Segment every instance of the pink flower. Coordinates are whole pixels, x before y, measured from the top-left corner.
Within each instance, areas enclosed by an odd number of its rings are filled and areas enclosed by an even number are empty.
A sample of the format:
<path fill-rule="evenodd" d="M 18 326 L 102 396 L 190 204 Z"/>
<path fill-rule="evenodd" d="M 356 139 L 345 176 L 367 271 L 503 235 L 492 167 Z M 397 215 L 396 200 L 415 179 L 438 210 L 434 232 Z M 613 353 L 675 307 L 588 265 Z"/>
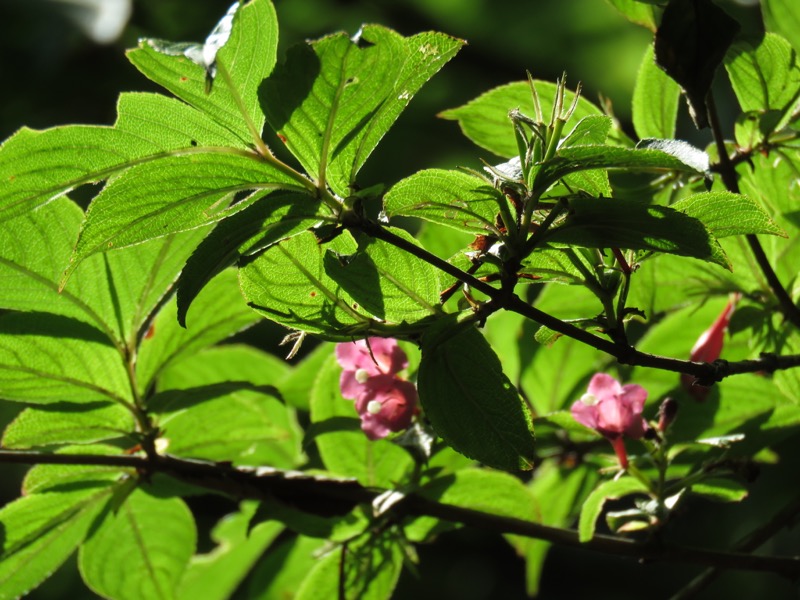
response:
<path fill-rule="evenodd" d="M 713 362 L 719 358 L 723 348 L 725 334 L 740 296 L 738 293 L 733 295 L 721 313 L 711 326 L 711 327 L 701 334 L 691 351 L 690 360 L 694 362 Z M 681 374 L 681 386 L 698 401 L 704 401 L 710 391 L 708 387 L 696 385 L 694 376 L 686 374 Z"/>
<path fill-rule="evenodd" d="M 586 394 L 572 405 L 571 412 L 576 421 L 597 431 L 611 442 L 623 468 L 627 468 L 628 460 L 622 436 L 639 439 L 644 435 L 647 425 L 642 416 L 643 407 L 647 397 L 647 392 L 643 387 L 633 384 L 622 385 L 608 374 L 598 373 L 592 377 Z"/>
<path fill-rule="evenodd" d="M 343 398 L 355 400 L 355 406 L 361 420 L 361 427 L 369 439 L 375 440 L 385 437 L 390 433 L 408 428 L 417 409 L 417 391 L 413 384 L 398 377 L 397 373 L 405 368 L 408 363 L 406 355 L 394 339 L 384 338 L 370 338 L 354 342 L 338 344 L 336 348 L 337 361 L 344 368 L 340 380 L 340 387 Z"/>

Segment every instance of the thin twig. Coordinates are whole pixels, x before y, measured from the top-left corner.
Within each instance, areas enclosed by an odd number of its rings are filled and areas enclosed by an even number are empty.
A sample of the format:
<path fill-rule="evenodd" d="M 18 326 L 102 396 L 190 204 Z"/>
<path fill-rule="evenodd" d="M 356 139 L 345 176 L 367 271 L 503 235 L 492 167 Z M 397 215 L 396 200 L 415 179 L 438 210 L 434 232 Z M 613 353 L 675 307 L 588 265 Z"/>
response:
<path fill-rule="evenodd" d="M 712 363 L 701 363 L 644 353 L 631 346 L 604 339 L 553 316 L 530 305 L 515 294 L 496 288 L 440 258 L 421 247 L 415 245 L 378 224 L 367 220 L 360 220 L 347 225 L 369 235 L 387 242 L 425 261 L 460 281 L 488 296 L 495 305 L 494 310 L 504 309 L 524 316 L 556 332 L 579 341 L 614 357 L 621 364 L 646 367 L 692 375 L 703 385 L 710 385 L 732 375 L 755 372 L 768 372 L 800 366 L 800 355 L 779 356 L 765 353 L 758 359 L 733 362 L 719 360 Z"/>
<path fill-rule="evenodd" d="M 794 303 L 775 272 L 756 235 L 751 234 L 745 236 L 748 244 L 755 259 L 779 305 L 785 318 L 796 327 L 800 329 L 800 309 Z M 719 157 L 719 166 L 718 171 L 726 188 L 733 193 L 740 193 L 736 171 L 725 146 L 724 137 L 712 93 L 709 93 L 707 98 L 708 114 L 713 136 Z"/>

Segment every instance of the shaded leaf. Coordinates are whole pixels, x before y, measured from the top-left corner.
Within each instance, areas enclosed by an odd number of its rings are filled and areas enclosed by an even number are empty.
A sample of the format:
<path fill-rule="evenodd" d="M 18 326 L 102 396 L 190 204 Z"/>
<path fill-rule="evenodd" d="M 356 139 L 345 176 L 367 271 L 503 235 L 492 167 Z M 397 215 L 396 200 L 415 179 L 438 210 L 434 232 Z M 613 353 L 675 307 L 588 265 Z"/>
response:
<path fill-rule="evenodd" d="M 251 346 L 240 344 L 227 344 L 220 346 L 214 346 L 184 356 L 170 364 L 159 377 L 159 390 L 187 389 L 194 387 L 229 382 L 246 382 L 255 386 L 274 386 L 289 374 L 290 366 L 280 358 Z"/>
<path fill-rule="evenodd" d="M 404 554 L 397 541 L 387 534 L 379 536 L 365 536 L 346 546 L 346 551 L 338 547 L 317 561 L 297 590 L 296 600 L 315 600 L 322 597 L 329 598 L 343 598 L 343 600 L 389 600 L 400 576 Z M 339 594 L 340 590 L 344 590 L 344 595 Z"/>
<path fill-rule="evenodd" d="M 422 354 L 418 375 L 420 401 L 427 417 L 437 434 L 454 449 L 468 457 L 495 468 L 511 471 L 532 469 L 534 454 L 533 424 L 527 406 L 502 370 L 499 359 L 480 332 L 471 327 L 460 331 L 454 323 L 441 324 L 424 334 L 421 342 Z"/>
<path fill-rule="evenodd" d="M 278 598 L 294 598 L 297 590 L 304 579 L 318 559 L 320 549 L 327 542 L 319 539 L 302 536 L 298 536 L 280 543 L 276 548 L 271 548 L 255 568 L 248 587 L 247 596 L 253 600 L 274 600 Z"/>
<path fill-rule="evenodd" d="M 170 236 L 121 251 L 93 257 L 84 262 L 71 279 L 67 288 L 59 292 L 59 283 L 75 244 L 84 215 L 82 210 L 66 197 L 61 197 L 38 209 L 12 221 L 0 224 L 0 284 L 5 291 L 0 297 L 0 306 L 18 310 L 47 312 L 75 318 L 98 327 L 120 348 L 134 343 L 154 309 L 167 292 L 184 262 L 204 232 L 198 231 Z"/>
<path fill-rule="evenodd" d="M 50 464 L 38 464 L 29 469 L 25 476 L 22 486 L 23 495 L 47 492 L 64 491 L 102 487 L 135 475 L 135 469 L 83 464 L 68 465 Z M 110 445 L 82 445 L 78 446 L 64 446 L 57 449 L 56 454 L 109 455 L 120 455 L 120 449 Z"/>
<path fill-rule="evenodd" d="M 597 169 L 623 169 L 633 171 L 661 172 L 674 171 L 694 173 L 703 173 L 696 164 L 690 164 L 662 150 L 645 148 L 635 149 L 598 145 L 596 146 L 576 146 L 559 150 L 554 158 L 543 163 L 536 173 L 532 188 L 534 194 L 541 194 L 561 178 L 576 172 Z"/>
<path fill-rule="evenodd" d="M 156 161 L 133 166 L 109 183 L 91 203 L 65 278 L 87 257 L 95 253 L 128 246 L 174 233 L 193 229 L 219 221 L 249 206 L 267 192 L 277 188 L 303 190 L 303 186 L 293 177 L 285 174 L 253 153 L 222 149 L 204 153 L 196 153 L 186 156 L 169 156 Z M 237 202 L 238 194 L 247 194 L 243 200 Z"/>
<path fill-rule="evenodd" d="M 655 37 L 655 56 L 657 64 L 684 90 L 694 123 L 700 129 L 708 126 L 706 98 L 716 72 L 726 52 L 739 30 L 739 24 L 723 10 L 709 0 L 670 0 L 665 9 Z"/>
<path fill-rule="evenodd" d="M 562 223 L 550 229 L 543 239 L 548 242 L 599 248 L 615 247 L 629 249 L 656 251 L 702 259 L 730 269 L 730 264 L 718 241 L 700 221 L 672 208 L 645 204 L 637 200 L 575 197 L 569 201 L 569 213 Z"/>

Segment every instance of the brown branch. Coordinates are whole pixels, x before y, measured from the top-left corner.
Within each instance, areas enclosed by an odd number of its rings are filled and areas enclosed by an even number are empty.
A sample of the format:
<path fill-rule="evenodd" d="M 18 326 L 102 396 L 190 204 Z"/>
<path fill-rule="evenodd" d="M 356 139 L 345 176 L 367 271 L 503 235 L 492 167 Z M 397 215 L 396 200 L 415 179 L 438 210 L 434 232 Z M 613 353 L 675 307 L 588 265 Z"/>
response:
<path fill-rule="evenodd" d="M 357 220 L 347 225 L 371 236 L 385 241 L 427 262 L 451 276 L 488 296 L 494 305 L 491 312 L 502 308 L 526 317 L 563 335 L 579 341 L 614 357 L 621 364 L 646 367 L 692 375 L 703 385 L 710 385 L 732 375 L 756 372 L 768 372 L 800 366 L 800 355 L 781 356 L 765 354 L 758 359 L 733 362 L 719 360 L 713 363 L 696 362 L 655 355 L 639 351 L 629 345 L 612 342 L 561 320 L 532 306 L 513 293 L 494 287 L 425 250 L 396 235 L 379 224 L 365 220 Z"/>
<path fill-rule="evenodd" d="M 162 456 L 151 457 L 122 455 L 44 454 L 35 452 L 0 450 L 0 463 L 83 465 L 96 465 L 138 470 L 144 477 L 161 473 L 191 484 L 228 495 L 240 500 L 251 499 L 261 500 L 276 498 L 301 510 L 327 516 L 344 514 L 359 504 L 370 504 L 385 491 L 366 488 L 353 479 L 337 479 L 269 468 L 235 467 L 229 464 Z M 710 567 L 770 572 L 793 578 L 800 577 L 800 558 L 759 556 L 654 543 L 644 543 L 617 536 L 596 535 L 589 542 L 581 543 L 576 530 L 558 528 L 441 503 L 417 494 L 408 494 L 391 509 L 397 517 L 426 516 L 500 533 L 514 534 L 574 547 L 646 561 L 659 561 L 696 564 Z"/>

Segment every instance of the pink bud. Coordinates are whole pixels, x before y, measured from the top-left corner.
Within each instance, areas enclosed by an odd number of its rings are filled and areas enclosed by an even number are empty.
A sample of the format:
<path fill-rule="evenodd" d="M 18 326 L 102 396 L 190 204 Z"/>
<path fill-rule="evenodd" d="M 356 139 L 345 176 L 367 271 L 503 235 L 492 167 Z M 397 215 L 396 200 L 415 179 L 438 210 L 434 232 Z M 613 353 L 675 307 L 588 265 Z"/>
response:
<path fill-rule="evenodd" d="M 690 356 L 690 361 L 711 363 L 719 358 L 723 349 L 725 334 L 741 294 L 732 294 L 728 303 L 709 329 L 702 333 L 692 349 Z M 698 401 L 704 401 L 710 391 L 708 387 L 697 385 L 693 376 L 686 374 L 681 374 L 681 386 Z"/>

